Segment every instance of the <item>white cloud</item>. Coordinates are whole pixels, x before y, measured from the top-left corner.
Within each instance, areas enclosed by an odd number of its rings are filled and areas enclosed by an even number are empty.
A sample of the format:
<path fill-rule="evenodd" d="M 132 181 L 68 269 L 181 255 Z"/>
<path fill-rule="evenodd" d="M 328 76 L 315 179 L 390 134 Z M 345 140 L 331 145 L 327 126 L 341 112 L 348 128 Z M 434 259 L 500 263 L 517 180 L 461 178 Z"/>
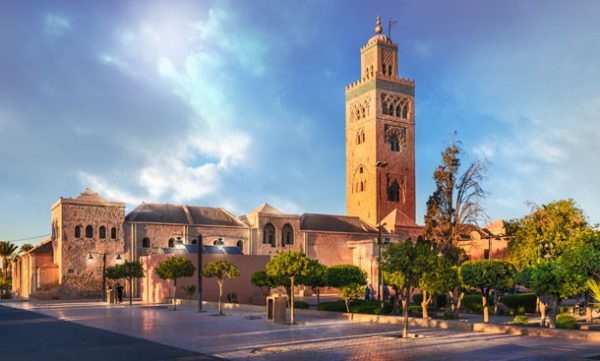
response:
<path fill-rule="evenodd" d="M 71 26 L 70 21 L 65 17 L 61 15 L 52 13 L 48 13 L 44 18 L 45 31 L 48 35 L 57 36 L 63 36 L 66 32 L 70 30 Z"/>

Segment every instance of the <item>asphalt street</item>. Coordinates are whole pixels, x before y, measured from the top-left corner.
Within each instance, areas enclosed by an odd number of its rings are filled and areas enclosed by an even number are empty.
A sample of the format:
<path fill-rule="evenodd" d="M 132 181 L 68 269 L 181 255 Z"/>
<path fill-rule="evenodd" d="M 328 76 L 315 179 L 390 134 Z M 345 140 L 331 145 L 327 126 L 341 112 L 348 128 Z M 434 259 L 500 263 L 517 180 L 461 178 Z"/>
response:
<path fill-rule="evenodd" d="M 187 361 L 222 360 L 218 358 L 153 342 L 61 320 L 35 312 L 0 306 L 0 360 L 22 361 L 29 360 L 42 360 L 47 361 L 62 360 L 92 361 L 101 360 L 120 361 L 149 360 L 183 360 Z"/>

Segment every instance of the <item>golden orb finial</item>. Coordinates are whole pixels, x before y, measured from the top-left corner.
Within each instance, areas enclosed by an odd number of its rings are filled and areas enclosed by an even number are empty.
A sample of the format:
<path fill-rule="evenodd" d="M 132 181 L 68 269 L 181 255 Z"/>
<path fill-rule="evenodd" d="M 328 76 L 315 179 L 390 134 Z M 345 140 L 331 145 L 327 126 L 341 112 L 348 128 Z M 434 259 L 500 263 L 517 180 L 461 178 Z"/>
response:
<path fill-rule="evenodd" d="M 377 34 L 381 34 L 382 33 L 382 29 L 380 16 L 377 16 L 375 31 Z"/>

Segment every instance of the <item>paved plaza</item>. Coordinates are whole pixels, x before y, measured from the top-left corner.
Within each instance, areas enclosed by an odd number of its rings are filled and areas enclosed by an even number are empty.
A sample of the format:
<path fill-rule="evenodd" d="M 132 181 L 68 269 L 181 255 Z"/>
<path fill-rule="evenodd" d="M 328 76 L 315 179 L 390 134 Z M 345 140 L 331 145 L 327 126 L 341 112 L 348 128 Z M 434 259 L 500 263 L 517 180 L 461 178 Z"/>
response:
<path fill-rule="evenodd" d="M 227 310 L 228 316 L 215 316 L 216 310 L 209 308 L 207 313 L 198 314 L 190 308 L 174 311 L 163 307 L 121 306 L 109 306 L 99 303 L 44 303 L 16 302 L 3 305 L 40 313 L 88 329 L 92 328 L 108 331 L 113 335 L 106 340 L 108 346 L 117 341 L 121 350 L 138 349 L 143 346 L 138 344 L 143 338 L 152 348 L 159 344 L 170 347 L 161 359 L 196 360 L 203 356 L 193 352 L 212 355 L 229 360 L 462 360 L 587 360 L 600 358 L 600 345 L 582 341 L 497 334 L 470 333 L 453 330 L 427 329 L 411 329 L 421 337 L 410 339 L 402 339 L 398 337 L 401 331 L 399 325 L 386 325 L 319 318 L 300 317 L 300 325 L 292 326 L 275 324 L 265 321 L 262 313 Z M 44 341 L 40 332 L 48 322 L 39 322 L 27 326 L 31 328 L 39 327 L 38 336 L 28 336 L 31 348 L 44 347 Z M 2 333 L 9 334 L 19 329 L 19 323 L 11 323 L 10 332 L 4 326 Z M 64 330 L 63 337 L 77 337 L 66 334 L 74 331 Z M 114 337 L 115 333 L 128 336 Z"/>

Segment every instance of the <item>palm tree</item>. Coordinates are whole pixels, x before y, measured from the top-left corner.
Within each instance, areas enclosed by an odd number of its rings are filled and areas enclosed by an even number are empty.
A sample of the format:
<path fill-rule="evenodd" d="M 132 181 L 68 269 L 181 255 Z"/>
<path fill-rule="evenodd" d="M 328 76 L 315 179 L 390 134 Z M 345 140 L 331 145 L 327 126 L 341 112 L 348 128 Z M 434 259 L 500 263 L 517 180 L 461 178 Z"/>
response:
<path fill-rule="evenodd" d="M 10 259 L 16 252 L 19 248 L 15 244 L 9 241 L 0 241 L 0 257 L 2 260 L 2 266 L 4 278 L 8 278 L 8 274 L 9 264 Z"/>
<path fill-rule="evenodd" d="M 24 243 L 26 244 L 21 245 L 19 253 L 24 253 L 28 252 L 34 248 L 34 246 L 33 245 L 29 243 Z"/>

